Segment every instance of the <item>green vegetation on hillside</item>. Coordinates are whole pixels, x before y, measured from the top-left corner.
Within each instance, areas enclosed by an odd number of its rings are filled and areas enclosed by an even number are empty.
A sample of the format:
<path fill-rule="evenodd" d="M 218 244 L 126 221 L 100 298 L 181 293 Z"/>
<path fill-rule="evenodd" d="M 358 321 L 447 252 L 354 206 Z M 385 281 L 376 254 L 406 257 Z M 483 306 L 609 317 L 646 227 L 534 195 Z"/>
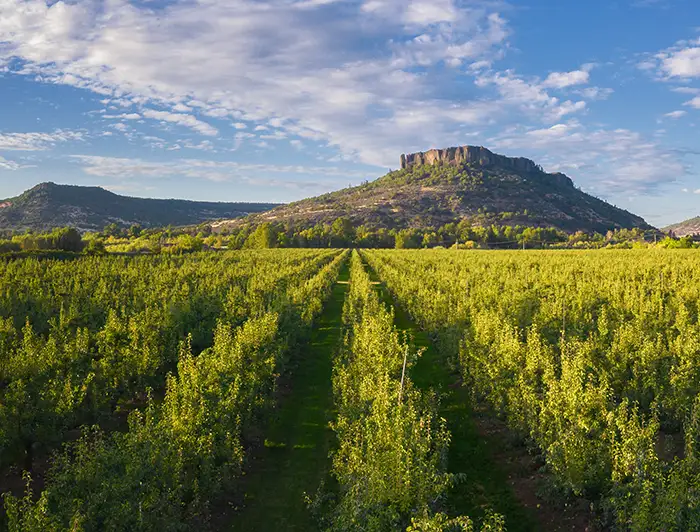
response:
<path fill-rule="evenodd" d="M 136 198 L 118 195 L 99 187 L 90 187 L 42 183 L 16 197 L 0 201 L 0 231 L 46 231 L 58 226 L 68 226 L 82 230 L 100 231 L 110 224 L 126 227 L 135 224 L 147 227 L 174 225 L 181 226 L 219 219 L 238 217 L 271 209 L 277 204 L 259 203 L 237 203 L 203 202 L 181 200 Z"/>
<path fill-rule="evenodd" d="M 216 230 L 221 231 L 246 225 L 258 226 L 267 222 L 294 227 L 300 231 L 321 225 L 331 224 L 338 219 L 348 219 L 354 228 L 364 227 L 369 231 L 411 229 L 423 231 L 464 220 L 473 226 L 520 226 L 532 228 L 551 228 L 570 234 L 578 231 L 605 233 L 609 230 L 634 229 L 652 229 L 643 219 L 607 203 L 576 188 L 568 177 L 562 174 L 550 174 L 539 170 L 522 170 L 494 165 L 463 164 L 454 165 L 441 162 L 430 165 L 412 165 L 405 169 L 390 172 L 376 180 L 275 208 L 268 212 L 250 216 L 244 219 L 216 225 Z"/>

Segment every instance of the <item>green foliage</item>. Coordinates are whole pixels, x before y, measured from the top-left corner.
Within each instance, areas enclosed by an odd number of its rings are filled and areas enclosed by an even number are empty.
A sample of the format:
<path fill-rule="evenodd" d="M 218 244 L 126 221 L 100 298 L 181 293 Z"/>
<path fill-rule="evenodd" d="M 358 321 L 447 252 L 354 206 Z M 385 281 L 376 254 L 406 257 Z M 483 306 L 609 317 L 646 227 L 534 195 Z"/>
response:
<path fill-rule="evenodd" d="M 70 262 L 19 260 L 0 265 L 17 290 L 0 298 L 0 312 L 23 313 L 22 297 L 31 295 L 46 308 L 18 331 L 10 319 L 0 321 L 0 405 L 0 459 L 9 464 L 23 459 L 30 468 L 32 451 L 38 446 L 49 448 L 60 443 L 62 433 L 88 421 L 115 416 L 122 399 L 140 405 L 129 416 L 128 431 L 108 434 L 85 427 L 83 437 L 58 456 L 41 497 L 34 499 L 30 485 L 24 498 L 5 497 L 10 530 L 188 530 L 206 518 L 212 501 L 239 476 L 245 452 L 242 436 L 271 404 L 271 394 L 291 347 L 305 332 L 320 309 L 344 257 L 337 252 L 253 252 L 210 255 L 196 254 L 188 257 L 86 258 Z M 142 394 L 151 387 L 165 391 L 161 401 Z M 74 289 L 53 300 L 54 293 L 68 281 Z M 40 287 L 31 281 L 42 278 Z"/>
<path fill-rule="evenodd" d="M 263 223 L 256 228 L 247 238 L 243 246 L 244 248 L 253 249 L 264 249 L 276 247 L 278 242 L 277 237 L 277 232 L 271 223 Z"/>
<path fill-rule="evenodd" d="M 355 252 L 351 259 L 350 291 L 347 296 L 343 315 L 347 330 L 345 345 L 336 362 L 333 383 L 338 416 L 333 426 L 340 444 L 333 457 L 333 474 L 341 487 L 340 499 L 328 518 L 330 530 L 395 530 L 407 528 L 412 517 L 429 515 L 453 480 L 444 470 L 449 437 L 444 420 L 437 417 L 435 398 L 414 388 L 407 374 L 416 357 L 393 323 L 393 316 L 380 301 L 358 256 Z"/>
<path fill-rule="evenodd" d="M 378 180 L 365 186 L 375 188 L 388 183 L 395 185 L 418 184 L 425 186 L 432 186 L 444 184 L 450 184 L 459 185 L 472 189 L 476 188 L 483 184 L 483 172 L 468 165 L 457 166 L 444 163 L 430 165 L 413 165 L 407 168 L 391 172 Z"/>
<path fill-rule="evenodd" d="M 438 345 L 452 356 L 458 352 L 462 376 L 475 401 L 484 401 L 539 451 L 559 490 L 594 500 L 601 521 L 624 531 L 696 530 L 700 521 L 700 464 L 697 453 L 700 382 L 698 305 L 700 280 L 696 252 L 651 250 L 627 252 L 491 252 L 452 254 L 445 252 L 368 252 L 363 255 L 418 322 L 437 339 Z M 678 442 L 686 439 L 685 451 Z"/>
<path fill-rule="evenodd" d="M 69 225 L 96 231 L 104 230 L 104 237 L 139 237 L 139 227 L 154 227 L 172 225 L 179 226 L 192 225 L 217 219 L 230 219 L 250 213 L 262 212 L 273 208 L 276 204 L 249 203 L 202 202 L 167 199 L 150 199 L 121 196 L 99 187 L 60 185 L 52 183 L 42 183 L 26 191 L 17 197 L 4 200 L 5 207 L 0 210 L 0 230 L 19 231 L 29 230 L 41 232 L 56 226 Z"/>

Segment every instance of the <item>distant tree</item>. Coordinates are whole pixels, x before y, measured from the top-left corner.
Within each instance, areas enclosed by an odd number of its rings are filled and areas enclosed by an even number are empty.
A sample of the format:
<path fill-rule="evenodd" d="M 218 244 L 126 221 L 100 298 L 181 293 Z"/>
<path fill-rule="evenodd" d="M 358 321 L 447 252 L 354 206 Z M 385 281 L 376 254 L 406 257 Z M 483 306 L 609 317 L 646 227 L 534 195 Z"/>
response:
<path fill-rule="evenodd" d="M 345 217 L 338 217 L 332 224 L 330 229 L 331 237 L 331 245 L 334 247 L 346 247 L 352 244 L 355 237 L 355 230 L 350 220 Z"/>
<path fill-rule="evenodd" d="M 396 233 L 395 240 L 395 249 L 409 249 L 418 248 L 419 246 L 416 236 L 417 236 L 415 231 L 410 229 L 403 229 Z"/>
<path fill-rule="evenodd" d="M 103 229 L 103 234 L 106 236 L 118 237 L 122 236 L 122 231 L 119 225 L 115 223 L 112 223 L 108 225 Z"/>
<path fill-rule="evenodd" d="M 138 238 L 142 233 L 142 227 L 138 224 L 134 224 L 129 228 L 128 232 L 128 236 L 132 238 Z"/>
<path fill-rule="evenodd" d="M 103 240 L 98 238 L 92 238 L 86 241 L 83 249 L 83 253 L 87 255 L 105 255 L 106 251 L 105 245 Z"/>
<path fill-rule="evenodd" d="M 181 254 L 201 251 L 203 247 L 203 240 L 188 234 L 182 234 L 177 237 L 174 242 L 174 245 L 169 249 L 171 253 Z"/>
<path fill-rule="evenodd" d="M 277 246 L 277 234 L 275 229 L 271 223 L 267 222 L 258 226 L 247 238 L 244 244 L 244 248 L 257 249 L 272 248 Z"/>
<path fill-rule="evenodd" d="M 427 248 L 434 247 L 438 242 L 438 235 L 434 232 L 428 232 L 423 235 L 422 247 Z"/>
<path fill-rule="evenodd" d="M 52 242 L 53 249 L 72 252 L 78 252 L 82 251 L 83 245 L 82 238 L 79 232 L 74 228 L 62 228 L 53 231 L 49 236 L 49 237 Z"/>

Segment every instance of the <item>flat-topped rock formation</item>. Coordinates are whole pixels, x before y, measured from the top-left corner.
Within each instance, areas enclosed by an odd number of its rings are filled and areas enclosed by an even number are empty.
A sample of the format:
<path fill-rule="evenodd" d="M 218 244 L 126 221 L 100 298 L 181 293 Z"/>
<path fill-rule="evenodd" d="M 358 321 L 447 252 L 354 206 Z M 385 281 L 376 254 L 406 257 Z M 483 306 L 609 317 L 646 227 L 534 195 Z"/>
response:
<path fill-rule="evenodd" d="M 444 149 L 433 149 L 423 152 L 401 155 L 401 169 L 414 165 L 430 165 L 440 162 L 455 165 L 470 163 L 485 166 L 498 166 L 524 172 L 542 172 L 542 168 L 529 159 L 521 157 L 513 158 L 495 154 L 483 146 L 468 146 L 452 147 Z"/>
<path fill-rule="evenodd" d="M 459 147 L 452 147 L 444 149 L 433 149 L 423 152 L 408 154 L 402 154 L 400 161 L 401 169 L 407 169 L 414 166 L 431 165 L 441 163 L 456 166 L 464 164 L 469 164 L 487 167 L 492 166 L 515 171 L 519 173 L 534 173 L 546 175 L 551 181 L 563 186 L 573 186 L 573 182 L 563 173 L 547 173 L 532 160 L 521 157 L 514 158 L 496 154 L 484 147 L 467 145 Z"/>

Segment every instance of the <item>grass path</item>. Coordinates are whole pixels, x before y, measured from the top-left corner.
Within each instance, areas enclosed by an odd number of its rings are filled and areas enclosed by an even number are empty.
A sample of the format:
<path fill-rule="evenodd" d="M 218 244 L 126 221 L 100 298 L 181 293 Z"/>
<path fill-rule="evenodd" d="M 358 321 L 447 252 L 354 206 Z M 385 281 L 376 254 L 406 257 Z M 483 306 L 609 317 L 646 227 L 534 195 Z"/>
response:
<path fill-rule="evenodd" d="M 441 396 L 440 415 L 445 418 L 452 437 L 448 458 L 448 470 L 452 473 L 465 475 L 465 480 L 452 488 L 447 496 L 446 509 L 450 515 L 467 515 L 477 521 L 483 518 L 487 509 L 505 515 L 507 532 L 527 532 L 540 530 L 530 511 L 519 503 L 509 483 L 508 474 L 495 462 L 491 443 L 480 435 L 469 406 L 470 402 L 465 389 L 455 383 L 459 382 L 459 375 L 450 370 L 448 364 L 433 345 L 427 333 L 420 329 L 399 305 L 395 305 L 389 291 L 379 284 L 383 300 L 395 308 L 395 323 L 398 328 L 409 333 L 413 346 L 424 349 L 423 354 L 412 369 L 411 379 L 418 388 L 425 389 L 432 388 Z M 373 279 L 377 280 L 376 273 L 369 269 Z"/>
<path fill-rule="evenodd" d="M 232 519 L 232 530 L 249 532 L 302 531 L 316 530 L 316 526 L 304 501 L 304 494 L 313 495 L 323 480 L 327 477 L 330 466 L 329 453 L 335 437 L 328 424 L 334 417 L 332 390 L 332 367 L 333 355 L 341 339 L 342 311 L 347 286 L 348 270 L 344 266 L 321 315 L 314 326 L 309 343 L 301 352 L 289 386 L 289 392 L 282 400 L 276 415 L 265 429 L 265 447 L 259 451 L 244 482 L 245 498 L 243 506 Z"/>

